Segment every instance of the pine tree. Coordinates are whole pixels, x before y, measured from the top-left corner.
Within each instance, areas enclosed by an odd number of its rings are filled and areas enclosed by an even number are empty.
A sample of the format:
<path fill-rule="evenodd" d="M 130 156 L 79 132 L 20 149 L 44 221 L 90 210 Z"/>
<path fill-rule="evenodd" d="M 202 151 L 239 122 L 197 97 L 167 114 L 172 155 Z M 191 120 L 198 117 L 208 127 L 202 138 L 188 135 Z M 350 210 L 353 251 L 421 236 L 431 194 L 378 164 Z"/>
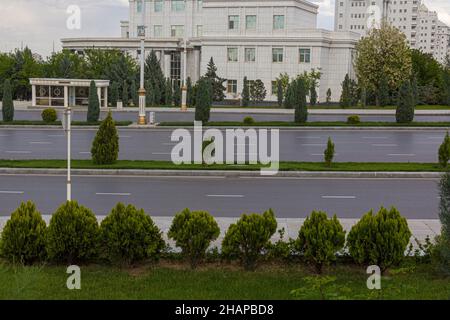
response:
<path fill-rule="evenodd" d="M 211 98 L 211 94 L 212 86 L 208 78 L 202 78 L 197 83 L 198 87 L 196 91 L 196 98 L 195 121 L 202 121 L 204 124 L 208 122 L 210 117 L 210 110 L 212 101 Z"/>
<path fill-rule="evenodd" d="M 340 106 L 343 108 L 347 108 L 351 107 L 351 96 L 350 79 L 348 74 L 347 73 L 342 84 L 342 91 L 340 101 Z"/>
<path fill-rule="evenodd" d="M 414 119 L 414 108 L 415 110 L 414 99 L 411 90 L 411 86 L 409 81 L 405 81 L 402 85 L 399 90 L 398 97 L 396 115 L 396 119 L 397 123 L 411 123 Z"/>
<path fill-rule="evenodd" d="M 166 80 L 159 61 L 157 57 L 155 52 L 152 50 L 146 60 L 145 67 L 145 73 L 146 81 L 148 80 L 152 82 L 152 86 L 155 91 L 155 105 L 160 105 L 165 103 L 165 97 L 164 93 L 165 93 Z"/>
<path fill-rule="evenodd" d="M 170 78 L 167 78 L 165 88 L 165 105 L 168 106 L 172 106 L 173 102 L 173 94 L 172 83 Z"/>
<path fill-rule="evenodd" d="M 317 93 L 316 88 L 317 84 L 315 80 L 311 81 L 310 96 L 310 104 L 311 106 L 315 106 L 317 103 Z"/>
<path fill-rule="evenodd" d="M 122 93 L 122 99 L 123 107 L 128 107 L 129 105 L 129 96 L 128 85 L 127 81 L 125 81 L 123 82 Z"/>
<path fill-rule="evenodd" d="M 134 107 L 138 107 L 139 105 L 139 96 L 135 80 L 132 80 L 131 85 L 131 89 L 130 87 L 131 93 L 131 95 Z"/>
<path fill-rule="evenodd" d="M 247 78 L 248 77 L 244 77 L 243 83 L 242 100 L 242 105 L 243 107 L 247 107 L 249 106 L 250 98 L 250 93 L 249 84 Z"/>
<path fill-rule="evenodd" d="M 161 105 L 162 93 L 161 95 L 160 83 L 156 82 L 155 82 L 152 87 L 154 92 L 153 97 L 153 103 L 155 106 L 159 106 Z"/>
<path fill-rule="evenodd" d="M 281 80 L 277 80 L 277 96 L 278 106 L 281 108 L 283 106 L 284 92 L 282 82 Z"/>
<path fill-rule="evenodd" d="M 179 84 L 179 81 L 175 81 L 174 83 L 173 96 L 173 103 L 175 106 L 176 107 L 181 107 L 182 99 L 182 93 L 181 88 Z"/>
<path fill-rule="evenodd" d="M 223 92 L 227 89 L 224 86 L 225 79 L 220 78 L 217 74 L 217 68 L 212 57 L 211 58 L 209 64 L 208 62 L 207 71 L 205 77 L 209 79 L 212 86 L 212 100 L 218 102 L 223 101 L 225 97 L 225 93 Z"/>
<path fill-rule="evenodd" d="M 260 79 L 256 79 L 258 80 L 253 81 L 250 86 L 250 99 L 254 102 L 262 102 L 266 98 L 267 92 L 265 88 L 264 84 Z"/>
<path fill-rule="evenodd" d="M 285 97 L 284 102 L 284 107 L 287 109 L 294 109 L 295 105 L 295 101 L 297 97 L 296 94 L 296 86 L 297 84 L 296 79 L 289 84 L 287 88 Z"/>
<path fill-rule="evenodd" d="M 443 142 L 440 147 L 438 152 L 438 156 L 440 165 L 444 168 L 447 168 L 449 160 L 450 160 L 450 138 L 448 130 L 447 132 Z"/>
<path fill-rule="evenodd" d="M 119 87 L 117 83 L 115 82 L 113 82 L 111 86 L 111 92 L 110 99 L 111 107 L 113 108 L 117 108 L 117 104 L 119 99 Z"/>
<path fill-rule="evenodd" d="M 413 96 L 414 101 L 414 105 L 418 105 L 419 103 L 419 89 L 417 80 L 417 76 L 414 74 L 412 77 L 411 84 L 411 88 Z M 449 81 L 449 85 L 450 87 L 450 83 Z M 450 106 L 450 103 L 449 104 Z"/>
<path fill-rule="evenodd" d="M 154 89 L 150 80 L 148 80 L 145 82 L 146 98 L 146 107 L 153 107 L 155 104 L 155 100 Z"/>
<path fill-rule="evenodd" d="M 100 105 L 99 98 L 97 93 L 97 89 L 95 81 L 91 81 L 90 85 L 88 102 L 87 122 L 98 122 L 100 114 Z"/>
<path fill-rule="evenodd" d="M 6 122 L 12 122 L 14 119 L 14 105 L 12 95 L 11 84 L 9 79 L 4 80 L 3 88 L 2 109 L 3 121 Z"/>
<path fill-rule="evenodd" d="M 295 122 L 298 123 L 305 123 L 307 122 L 308 114 L 306 96 L 307 90 L 305 82 L 303 79 L 298 79 L 296 80 L 297 84 L 295 86 L 296 94 L 294 94 L 295 112 Z"/>
<path fill-rule="evenodd" d="M 186 85 L 187 89 L 187 93 L 186 102 L 188 107 L 192 107 L 193 105 L 193 90 L 192 81 L 190 77 L 189 78 L 188 76 Z"/>
<path fill-rule="evenodd" d="M 332 93 L 330 88 L 329 87 L 326 93 L 326 104 L 329 105 L 330 105 L 331 101 Z"/>
<path fill-rule="evenodd" d="M 115 163 L 117 161 L 119 152 L 119 138 L 118 134 L 111 112 L 109 112 L 107 117 L 102 122 L 97 133 L 92 145 L 91 153 L 94 164 L 101 165 L 106 165 Z"/>

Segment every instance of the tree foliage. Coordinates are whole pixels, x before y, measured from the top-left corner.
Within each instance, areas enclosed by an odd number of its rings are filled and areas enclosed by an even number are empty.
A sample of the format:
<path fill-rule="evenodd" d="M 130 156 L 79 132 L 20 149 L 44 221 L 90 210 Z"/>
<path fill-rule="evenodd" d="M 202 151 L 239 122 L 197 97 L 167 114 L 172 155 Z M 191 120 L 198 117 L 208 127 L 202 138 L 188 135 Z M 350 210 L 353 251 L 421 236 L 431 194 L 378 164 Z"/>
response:
<path fill-rule="evenodd" d="M 250 99 L 254 102 L 262 102 L 266 98 L 267 92 L 265 88 L 264 83 L 259 79 L 256 80 L 251 82 L 250 88 Z"/>
<path fill-rule="evenodd" d="M 100 165 L 113 164 L 118 159 L 119 149 L 119 138 L 118 134 L 111 112 L 109 112 L 107 117 L 102 122 L 97 133 L 92 145 L 91 151 L 92 159 L 95 164 Z"/>
<path fill-rule="evenodd" d="M 96 122 L 99 120 L 100 112 L 100 103 L 97 91 L 96 83 L 93 79 L 90 84 L 88 102 L 87 122 Z"/>
<path fill-rule="evenodd" d="M 212 93 L 211 91 L 213 101 L 218 102 L 223 101 L 225 97 L 225 93 L 226 88 L 224 87 L 224 83 L 227 79 L 220 78 L 217 74 L 217 68 L 212 57 L 211 58 L 207 67 L 207 71 L 204 77 L 208 79 L 210 81 L 212 88 Z"/>
<path fill-rule="evenodd" d="M 447 131 L 443 142 L 440 146 L 438 151 L 438 155 L 439 163 L 443 168 L 447 168 L 449 160 L 450 160 L 450 139 L 449 132 Z"/>
<path fill-rule="evenodd" d="M 14 106 L 11 89 L 11 84 L 9 79 L 4 80 L 3 89 L 2 110 L 3 121 L 6 122 L 12 122 L 14 119 Z"/>
<path fill-rule="evenodd" d="M 414 99 L 411 89 L 410 81 L 405 81 L 402 85 L 399 90 L 397 101 L 396 118 L 397 123 L 411 123 L 414 119 L 414 114 L 415 110 Z"/>
<path fill-rule="evenodd" d="M 242 106 L 244 107 L 248 107 L 250 102 L 250 92 L 249 83 L 247 77 L 244 77 L 243 83 L 242 100 Z"/>

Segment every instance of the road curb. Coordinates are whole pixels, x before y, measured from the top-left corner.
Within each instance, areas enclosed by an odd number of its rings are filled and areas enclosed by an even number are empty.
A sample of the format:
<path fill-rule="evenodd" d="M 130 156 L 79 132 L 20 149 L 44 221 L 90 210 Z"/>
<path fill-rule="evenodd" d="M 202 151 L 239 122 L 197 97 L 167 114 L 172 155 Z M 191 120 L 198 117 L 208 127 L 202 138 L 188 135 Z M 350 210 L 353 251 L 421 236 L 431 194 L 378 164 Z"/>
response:
<path fill-rule="evenodd" d="M 257 170 L 251 171 L 203 170 L 142 170 L 120 169 L 72 169 L 72 175 L 111 176 L 130 176 L 153 177 L 169 176 L 182 177 L 262 177 L 260 171 Z M 341 172 L 292 171 L 280 171 L 276 176 L 262 176 L 265 178 L 277 178 L 281 177 L 290 178 L 335 178 L 372 179 L 376 178 L 383 179 L 436 179 L 441 177 L 442 173 L 438 172 Z M 66 175 L 66 169 L 19 168 L 0 168 L 0 174 L 7 175 Z"/>

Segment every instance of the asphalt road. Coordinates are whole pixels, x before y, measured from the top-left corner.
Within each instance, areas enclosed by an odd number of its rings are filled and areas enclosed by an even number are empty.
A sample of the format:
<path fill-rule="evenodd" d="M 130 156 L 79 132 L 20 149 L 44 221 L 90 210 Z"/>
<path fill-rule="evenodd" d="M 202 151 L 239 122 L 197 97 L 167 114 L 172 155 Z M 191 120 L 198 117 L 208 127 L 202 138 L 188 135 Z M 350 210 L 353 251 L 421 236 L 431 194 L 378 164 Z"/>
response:
<path fill-rule="evenodd" d="M 322 161 L 328 137 L 331 137 L 336 145 L 336 161 L 343 162 L 437 162 L 437 151 L 443 140 L 445 132 L 441 130 L 430 130 L 424 131 L 358 130 L 321 131 L 313 130 L 280 130 L 280 161 Z M 66 159 L 66 139 L 62 129 L 12 129 L 0 128 L 0 159 Z M 120 142 L 120 159 L 135 160 L 171 160 L 171 152 L 175 144 L 171 139 L 172 129 L 143 130 L 123 128 L 119 130 Z M 72 158 L 77 159 L 90 159 L 91 144 L 96 132 L 95 130 L 79 129 L 73 131 L 72 140 Z"/>
<path fill-rule="evenodd" d="M 377 209 L 381 206 L 389 207 L 396 206 L 405 217 L 412 219 L 436 219 L 438 210 L 438 197 L 437 180 L 351 179 L 252 178 L 190 177 L 115 177 L 75 176 L 73 180 L 73 198 L 92 209 L 98 215 L 106 215 L 117 202 L 130 203 L 145 209 L 152 216 L 172 216 L 186 207 L 196 210 L 207 210 L 217 217 L 239 217 L 242 213 L 261 212 L 271 207 L 279 218 L 303 218 L 310 214 L 312 210 L 324 210 L 331 215 L 335 213 L 341 218 L 358 218 L 371 209 Z M 0 215 L 7 216 L 23 201 L 30 200 L 35 201 L 39 210 L 44 214 L 51 214 L 65 199 L 65 176 L 21 176 L 0 176 Z"/>
<path fill-rule="evenodd" d="M 257 121 L 293 121 L 293 115 L 267 114 L 254 114 L 250 113 L 246 114 L 242 113 L 212 113 L 210 121 L 237 121 L 241 122 L 247 116 L 251 116 Z M 194 113 L 168 112 L 156 112 L 156 122 L 188 122 L 194 120 Z M 41 111 L 37 110 L 15 110 L 15 120 L 41 120 Z M 346 121 L 348 116 L 334 115 L 310 115 L 308 121 L 312 122 L 321 121 Z M 414 121 L 423 122 L 450 122 L 450 115 L 448 116 L 416 116 Z M 120 121 L 137 121 L 137 112 L 125 112 L 114 112 L 113 115 L 115 120 Z M 395 116 L 387 116 L 383 115 L 379 116 L 360 116 L 362 121 L 385 122 L 395 122 Z M 86 121 L 86 111 L 74 111 L 74 121 Z M 106 116 L 106 112 L 102 112 L 101 116 L 102 120 Z M 59 118 L 62 118 L 62 111 L 59 111 Z M 0 113 L 0 119 L 2 119 L 2 115 Z"/>

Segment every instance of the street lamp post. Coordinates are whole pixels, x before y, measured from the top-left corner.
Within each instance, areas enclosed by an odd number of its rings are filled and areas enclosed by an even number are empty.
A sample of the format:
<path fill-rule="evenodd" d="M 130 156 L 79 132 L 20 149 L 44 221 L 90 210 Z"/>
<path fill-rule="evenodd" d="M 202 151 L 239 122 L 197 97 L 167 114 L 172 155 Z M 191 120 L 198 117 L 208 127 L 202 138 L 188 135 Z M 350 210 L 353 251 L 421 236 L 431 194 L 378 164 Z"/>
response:
<path fill-rule="evenodd" d="M 63 123 L 67 138 L 67 201 L 72 201 L 71 190 L 71 135 L 71 109 L 70 104 L 68 100 L 68 96 L 69 92 L 67 85 L 64 88 L 64 102 L 65 108 L 64 119 Z"/>
<path fill-rule="evenodd" d="M 141 0 L 142 2 L 142 24 L 139 29 L 139 33 L 138 35 L 141 39 L 140 48 L 141 52 L 140 63 L 140 88 L 138 92 L 139 94 L 139 112 L 138 125 L 144 125 L 147 123 L 145 110 L 146 106 L 146 99 L 145 80 L 144 76 L 145 68 L 145 0 Z"/>
<path fill-rule="evenodd" d="M 184 61 L 183 79 L 182 88 L 182 103 L 181 110 L 183 111 L 187 111 L 187 41 L 185 37 L 184 39 L 184 53 L 183 51 Z"/>

